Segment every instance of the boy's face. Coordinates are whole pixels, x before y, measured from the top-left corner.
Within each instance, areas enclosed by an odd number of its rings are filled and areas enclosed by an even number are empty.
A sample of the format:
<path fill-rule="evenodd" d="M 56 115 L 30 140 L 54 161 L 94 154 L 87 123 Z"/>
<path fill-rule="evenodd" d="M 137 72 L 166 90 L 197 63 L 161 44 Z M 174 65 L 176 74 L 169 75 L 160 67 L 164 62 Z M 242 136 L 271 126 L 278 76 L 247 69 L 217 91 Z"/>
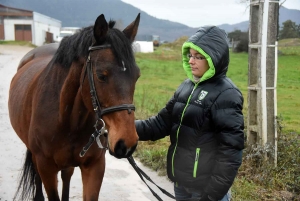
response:
<path fill-rule="evenodd" d="M 191 48 L 189 51 L 190 53 L 189 58 L 190 56 L 189 62 L 192 72 L 193 75 L 197 77 L 202 77 L 204 74 L 209 68 L 208 62 L 207 61 L 204 56 L 199 53 L 195 50 Z"/>

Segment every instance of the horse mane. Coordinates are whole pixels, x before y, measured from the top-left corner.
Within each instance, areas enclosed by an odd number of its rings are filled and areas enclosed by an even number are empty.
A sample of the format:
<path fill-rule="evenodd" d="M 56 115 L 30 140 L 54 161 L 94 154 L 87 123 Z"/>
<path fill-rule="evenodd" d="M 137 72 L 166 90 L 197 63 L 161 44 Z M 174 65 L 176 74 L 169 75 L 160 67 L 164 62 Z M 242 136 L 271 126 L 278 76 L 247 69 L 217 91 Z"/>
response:
<path fill-rule="evenodd" d="M 92 45 L 94 40 L 93 31 L 93 26 L 89 26 L 81 29 L 76 33 L 70 36 L 64 37 L 59 46 L 54 56 L 52 61 L 55 63 L 59 63 L 62 67 L 67 68 L 71 67 L 72 62 L 78 61 L 80 57 L 88 58 L 88 48 Z M 112 50 L 121 66 L 123 61 L 125 66 L 129 70 L 135 66 L 135 60 L 133 51 L 130 40 L 123 34 L 123 32 L 118 29 L 114 28 L 115 22 L 116 21 L 110 20 L 108 24 L 109 27 L 106 38 L 106 43 L 111 45 Z M 96 45 L 103 45 L 101 44 L 93 44 Z"/>

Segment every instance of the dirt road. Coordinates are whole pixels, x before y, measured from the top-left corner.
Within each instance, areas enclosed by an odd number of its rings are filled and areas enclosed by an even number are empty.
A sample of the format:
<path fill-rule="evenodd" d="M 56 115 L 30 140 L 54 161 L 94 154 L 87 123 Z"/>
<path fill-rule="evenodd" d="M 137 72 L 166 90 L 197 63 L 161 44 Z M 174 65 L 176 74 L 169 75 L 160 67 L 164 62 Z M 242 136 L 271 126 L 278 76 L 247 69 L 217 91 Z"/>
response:
<path fill-rule="evenodd" d="M 0 201 L 12 201 L 12 199 L 16 190 L 18 178 L 23 162 L 25 150 L 26 150 L 24 145 L 15 133 L 10 124 L 7 105 L 9 87 L 11 79 L 15 73 L 20 59 L 32 48 L 28 47 L 14 46 L 0 45 Z M 152 194 L 144 183 L 140 179 L 126 159 L 118 159 L 114 158 L 108 154 L 106 154 L 106 170 L 100 194 L 100 200 L 105 201 L 153 201 L 157 200 Z M 76 168 L 71 181 L 70 196 L 70 200 L 75 201 L 82 200 L 82 188 L 81 177 L 79 168 Z M 173 184 L 164 177 L 160 177 L 154 172 L 137 162 L 140 168 L 146 172 L 151 178 L 155 182 L 164 189 L 173 194 Z M 168 201 L 172 200 L 162 193 L 156 187 L 151 184 L 149 184 L 154 191 L 165 201 Z M 61 187 L 61 182 L 59 179 L 59 187 Z"/>

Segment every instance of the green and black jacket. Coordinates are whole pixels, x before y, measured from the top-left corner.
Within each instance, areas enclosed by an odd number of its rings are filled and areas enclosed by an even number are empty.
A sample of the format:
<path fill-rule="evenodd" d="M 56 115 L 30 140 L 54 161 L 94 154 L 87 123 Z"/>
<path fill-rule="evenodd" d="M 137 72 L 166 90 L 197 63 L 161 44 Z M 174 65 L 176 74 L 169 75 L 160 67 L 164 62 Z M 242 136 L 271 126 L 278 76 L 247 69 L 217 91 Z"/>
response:
<path fill-rule="evenodd" d="M 168 176 L 172 181 L 189 188 L 193 188 L 203 194 L 207 194 L 216 199 L 221 199 L 227 193 L 233 182 L 242 161 L 242 150 L 244 147 L 244 123 L 242 111 L 243 103 L 243 98 L 241 93 L 238 89 L 226 75 L 229 62 L 229 52 L 226 33 L 222 30 L 214 26 L 208 26 L 200 29 L 184 43 L 182 49 L 183 67 L 188 77 L 178 88 L 173 96 L 162 110 L 157 115 L 145 120 L 136 120 L 136 128 L 140 140 L 157 140 L 169 135 L 171 143 L 168 151 L 167 160 L 167 170 Z M 194 83 L 187 55 L 191 47 L 201 53 L 206 59 L 209 65 L 209 69 L 202 77 L 198 83 Z"/>

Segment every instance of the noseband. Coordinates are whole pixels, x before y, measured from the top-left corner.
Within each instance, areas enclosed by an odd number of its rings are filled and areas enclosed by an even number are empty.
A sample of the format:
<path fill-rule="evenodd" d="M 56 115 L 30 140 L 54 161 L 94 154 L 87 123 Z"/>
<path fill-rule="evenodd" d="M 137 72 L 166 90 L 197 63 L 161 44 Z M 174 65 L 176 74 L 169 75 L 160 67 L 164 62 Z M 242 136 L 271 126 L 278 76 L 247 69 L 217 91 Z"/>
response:
<path fill-rule="evenodd" d="M 93 51 L 98 50 L 102 50 L 106 49 L 111 48 L 111 45 L 107 44 L 108 45 L 94 46 L 89 47 L 89 54 L 86 63 L 84 75 L 84 77 L 86 73 L 87 75 L 90 88 L 90 92 L 92 101 L 93 108 L 96 114 L 96 120 L 97 118 L 95 125 L 94 124 L 95 129 L 94 133 L 91 136 L 88 143 L 83 148 L 79 155 L 83 157 L 90 147 L 95 140 L 100 148 L 108 148 L 103 146 L 99 138 L 102 135 L 106 136 L 108 132 L 105 128 L 105 123 L 101 117 L 106 114 L 118 111 L 124 110 L 128 110 L 128 114 L 130 114 L 132 110 L 135 110 L 135 106 L 132 104 L 123 104 L 106 108 L 101 108 L 97 93 L 95 86 L 93 74 L 93 67 L 91 62 L 90 53 Z M 99 126 L 101 122 L 102 126 L 101 129 L 98 129 L 98 124 Z"/>

